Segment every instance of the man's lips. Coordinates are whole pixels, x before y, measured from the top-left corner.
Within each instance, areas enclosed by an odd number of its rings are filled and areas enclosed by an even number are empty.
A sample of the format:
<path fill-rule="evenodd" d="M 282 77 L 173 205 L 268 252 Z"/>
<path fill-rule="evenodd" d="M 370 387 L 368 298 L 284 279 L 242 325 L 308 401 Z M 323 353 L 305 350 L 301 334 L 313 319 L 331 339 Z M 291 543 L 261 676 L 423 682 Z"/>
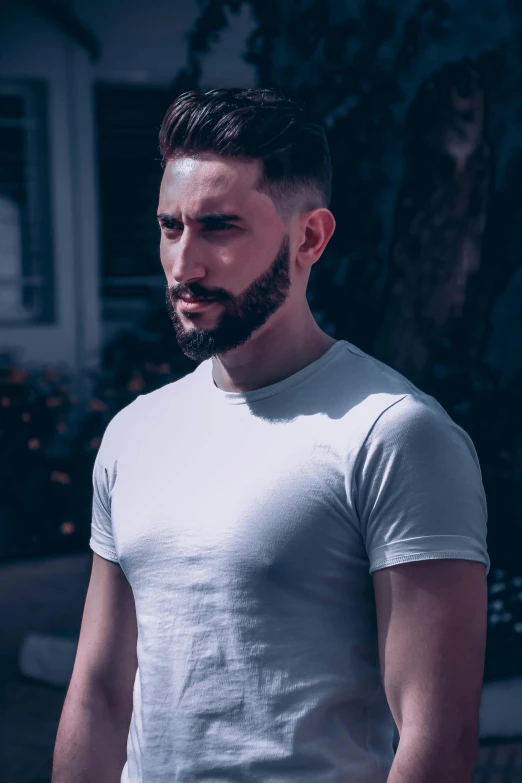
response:
<path fill-rule="evenodd" d="M 182 304 L 183 309 L 192 310 L 197 310 L 211 305 L 218 300 L 212 298 L 204 299 L 190 298 L 186 299 L 182 297 L 178 298 Z"/>
<path fill-rule="evenodd" d="M 201 297 L 186 295 L 188 296 L 181 296 L 177 298 L 179 298 L 183 301 L 189 302 L 196 301 L 213 301 L 216 299 L 212 297 Z"/>

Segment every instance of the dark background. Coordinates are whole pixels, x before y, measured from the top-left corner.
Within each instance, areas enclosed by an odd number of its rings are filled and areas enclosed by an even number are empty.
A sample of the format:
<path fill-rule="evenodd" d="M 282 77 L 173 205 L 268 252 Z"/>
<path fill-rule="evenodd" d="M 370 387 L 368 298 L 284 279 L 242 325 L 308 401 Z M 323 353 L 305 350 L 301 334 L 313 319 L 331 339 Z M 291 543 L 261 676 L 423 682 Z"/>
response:
<path fill-rule="evenodd" d="M 379 2 L 207 1 L 194 4 L 184 64 L 159 84 L 118 83 L 117 79 L 93 79 L 92 96 L 99 218 L 100 298 L 107 324 L 115 311 L 128 313 L 137 301 L 141 308 L 129 327 L 106 329 L 98 367 L 79 371 L 59 365 L 25 366 L 4 328 L 0 372 L 0 557 L 4 562 L 89 551 L 92 464 L 105 427 L 115 413 L 139 395 L 180 377 L 196 367 L 178 349 L 163 301 L 155 214 L 161 170 L 156 136 L 164 111 L 177 94 L 189 88 L 214 86 L 205 70 L 207 58 L 238 14 L 248 12 L 252 24 L 242 53 L 257 86 L 273 86 L 305 102 L 312 116 L 327 128 L 334 168 L 333 203 L 338 228 L 310 281 L 309 302 L 320 325 L 337 339 L 346 339 L 403 373 L 424 391 L 432 394 L 471 436 L 479 455 L 489 507 L 488 544 L 491 559 L 489 631 L 486 680 L 522 674 L 522 302 L 522 5 L 507 0 Z M 15 174 L 24 154 L 23 138 L 12 129 L 21 108 L 14 101 L 0 100 L 0 191 L 26 209 L 27 198 Z M 27 3 L 98 59 L 97 39 L 88 26 L 74 27 L 73 4 Z M 151 4 L 149 24 L 164 27 L 170 21 Z M 42 249 L 50 241 L 42 227 L 36 237 Z M 52 308 L 42 307 L 42 318 L 53 319 Z"/>

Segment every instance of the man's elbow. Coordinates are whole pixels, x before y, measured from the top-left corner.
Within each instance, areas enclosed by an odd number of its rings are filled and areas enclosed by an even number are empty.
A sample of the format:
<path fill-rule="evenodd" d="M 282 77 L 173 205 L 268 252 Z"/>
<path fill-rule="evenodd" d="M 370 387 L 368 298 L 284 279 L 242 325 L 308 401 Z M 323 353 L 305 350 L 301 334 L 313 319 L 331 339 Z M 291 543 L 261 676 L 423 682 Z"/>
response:
<path fill-rule="evenodd" d="M 415 727 L 411 724 L 401 732 L 399 727 L 399 742 L 397 753 L 402 749 L 404 756 L 413 755 L 424 759 L 433 771 L 440 770 L 440 780 L 449 781 L 470 781 L 478 760 L 480 746 L 478 721 L 471 721 L 458 727 L 448 718 L 448 725 L 438 729 L 434 727 L 420 726 Z"/>

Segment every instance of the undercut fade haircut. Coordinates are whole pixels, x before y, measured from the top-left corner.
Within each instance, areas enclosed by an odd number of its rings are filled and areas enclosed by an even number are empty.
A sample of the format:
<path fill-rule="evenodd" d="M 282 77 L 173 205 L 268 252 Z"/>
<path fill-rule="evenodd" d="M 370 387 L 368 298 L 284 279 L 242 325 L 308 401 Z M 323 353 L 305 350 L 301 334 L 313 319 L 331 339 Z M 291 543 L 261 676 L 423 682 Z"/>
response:
<path fill-rule="evenodd" d="M 197 158 L 199 153 L 213 153 L 222 157 L 261 161 L 261 173 L 255 189 L 270 196 L 281 219 L 286 220 L 298 213 L 329 206 L 331 198 L 332 165 L 325 129 L 309 120 L 302 105 L 272 89 L 219 88 L 204 92 L 193 90 L 181 94 L 168 108 L 160 129 L 159 144 L 163 164 L 181 157 Z"/>

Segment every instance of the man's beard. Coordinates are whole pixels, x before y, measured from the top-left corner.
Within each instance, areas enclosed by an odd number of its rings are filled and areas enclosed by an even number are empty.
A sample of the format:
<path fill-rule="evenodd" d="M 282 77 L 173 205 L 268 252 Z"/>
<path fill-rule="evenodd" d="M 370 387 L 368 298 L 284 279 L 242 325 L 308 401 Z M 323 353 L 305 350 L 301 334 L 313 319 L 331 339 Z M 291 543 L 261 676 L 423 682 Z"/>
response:
<path fill-rule="evenodd" d="M 288 234 L 286 235 L 270 268 L 260 276 L 239 296 L 233 297 L 225 291 L 207 291 L 196 283 L 190 285 L 173 287 L 172 291 L 166 286 L 166 301 L 168 310 L 176 332 L 176 338 L 184 354 L 195 361 L 202 361 L 227 352 L 244 344 L 256 330 L 266 323 L 269 317 L 279 309 L 287 299 L 290 287 L 290 246 Z M 185 295 L 191 294 L 195 297 L 215 297 L 219 301 L 223 301 L 224 307 L 215 328 L 206 330 L 195 327 L 186 330 L 175 308 L 176 302 L 180 294 Z"/>

